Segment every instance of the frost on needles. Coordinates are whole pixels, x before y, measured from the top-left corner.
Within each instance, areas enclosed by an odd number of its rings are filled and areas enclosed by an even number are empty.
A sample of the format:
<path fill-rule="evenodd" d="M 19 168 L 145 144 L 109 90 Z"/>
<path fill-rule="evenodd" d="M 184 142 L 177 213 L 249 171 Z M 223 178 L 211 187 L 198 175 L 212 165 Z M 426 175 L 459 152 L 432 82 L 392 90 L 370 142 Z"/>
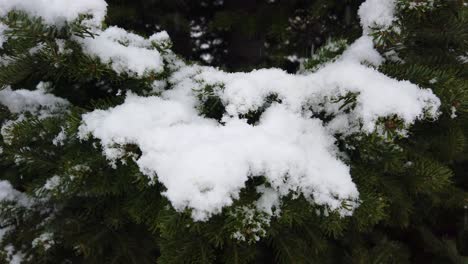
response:
<path fill-rule="evenodd" d="M 43 6 L 32 10 L 21 1 L 0 0 L 0 7 L 7 10 L 21 10 L 31 15 L 43 17 L 46 22 L 60 24 L 69 19 L 76 19 L 76 14 L 84 12 L 93 16 L 90 21 L 95 36 L 77 39 L 84 53 L 101 61 L 117 73 L 140 78 L 165 70 L 169 72 L 167 79 L 154 81 L 154 91 L 148 97 L 127 92 L 124 104 L 105 110 L 95 110 L 83 115 L 78 137 L 84 141 L 92 137 L 100 140 L 104 154 L 114 166 L 126 158 L 124 146 L 130 144 L 137 145 L 142 154 L 134 159 L 141 171 L 153 181 L 159 181 L 166 189 L 164 194 L 177 211 L 191 209 L 193 220 L 206 220 L 234 202 L 250 177 L 264 177 L 266 184 L 258 189 L 261 196 L 256 204 L 258 210 L 271 215 L 281 209 L 281 197 L 302 195 L 310 201 L 347 215 L 359 204 L 359 193 L 351 178 L 350 169 L 336 145 L 336 140 L 363 133 L 383 133 L 382 120 L 386 118 L 398 118 L 403 125 L 399 132 L 403 136 L 407 128 L 419 119 L 437 117 L 440 101 L 430 90 L 421 88 L 407 81 L 395 80 L 379 72 L 378 67 L 385 59 L 375 50 L 371 35 L 374 27 L 388 29 L 395 20 L 395 0 L 367 0 L 359 11 L 364 34 L 334 61 L 321 66 L 314 72 L 292 75 L 278 69 L 259 69 L 251 72 L 227 73 L 215 68 L 187 64 L 168 49 L 161 49 L 169 40 L 164 31 L 147 39 L 116 27 L 103 28 L 95 21 L 103 18 L 104 1 L 84 1 L 74 5 L 63 5 L 56 1 L 32 1 L 36 5 L 57 4 L 52 10 L 63 8 L 63 12 L 52 12 Z M 208 118 L 201 110 L 208 97 L 217 97 L 225 110 L 220 119 Z M 342 98 L 354 97 L 353 108 L 342 109 Z M 258 121 L 252 124 L 247 117 L 250 113 L 260 113 Z"/>

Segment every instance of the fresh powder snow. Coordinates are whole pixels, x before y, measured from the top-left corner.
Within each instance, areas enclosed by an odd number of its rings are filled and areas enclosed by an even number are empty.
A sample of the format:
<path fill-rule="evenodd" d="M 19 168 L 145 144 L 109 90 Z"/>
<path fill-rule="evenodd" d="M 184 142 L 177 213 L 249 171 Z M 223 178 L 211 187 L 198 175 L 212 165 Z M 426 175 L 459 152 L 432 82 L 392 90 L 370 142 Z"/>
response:
<path fill-rule="evenodd" d="M 107 157 L 114 159 L 119 157 L 120 150 L 111 147 L 117 143 L 121 145 L 129 143 L 137 144 L 143 153 L 137 162 L 143 172 L 152 177 L 157 176 L 157 180 L 163 183 L 167 190 L 165 194 L 176 209 L 182 210 L 186 207 L 194 209 L 193 215 L 196 220 L 206 219 L 210 214 L 219 212 L 223 207 L 231 204 L 245 184 L 249 176 L 265 176 L 270 184 L 283 195 L 296 191 L 308 197 L 313 195 L 316 203 L 329 205 L 338 210 L 341 199 L 356 199 L 358 194 L 349 174 L 349 168 L 333 154 L 334 138 L 327 133 L 320 120 L 307 118 L 297 113 L 291 112 L 282 104 L 274 104 L 263 114 L 259 124 L 253 126 L 238 118 L 230 118 L 221 126 L 217 121 L 201 117 L 195 109 L 176 101 L 164 100 L 158 97 L 140 97 L 129 95 L 124 104 L 107 111 L 98 110 L 84 116 L 81 131 L 83 137 L 90 131 L 103 142 Z"/>
<path fill-rule="evenodd" d="M 85 139 L 92 136 L 101 140 L 104 153 L 113 164 L 125 155 L 121 145 L 136 144 L 143 154 L 135 161 L 150 179 L 160 181 L 167 189 L 164 193 L 176 210 L 191 209 L 194 220 L 205 220 L 233 203 L 249 178 L 263 176 L 272 188 L 258 191 L 263 194 L 257 204 L 259 210 L 272 214 L 272 207 L 279 208 L 280 198 L 291 193 L 300 194 L 314 202 L 346 215 L 353 212 L 341 207 L 343 200 L 357 206 L 359 194 L 351 178 L 348 166 L 340 159 L 335 144 L 336 134 L 370 133 L 378 130 L 379 118 L 397 115 L 407 127 L 418 119 L 426 117 L 437 117 L 440 100 L 428 89 L 423 89 L 407 81 L 399 81 L 386 76 L 374 68 L 380 65 L 384 59 L 374 48 L 372 39 L 367 35 L 373 27 L 388 28 L 394 23 L 395 1 L 382 1 L 368 0 L 359 9 L 364 35 L 349 47 L 339 59 L 322 67 L 317 72 L 300 75 L 288 74 L 278 69 L 261 69 L 246 73 L 227 73 L 211 67 L 187 65 L 176 58 L 168 56 L 173 72 L 169 79 L 172 89 L 161 92 L 160 96 L 141 97 L 128 93 L 125 101 L 122 105 L 106 110 L 96 110 L 83 116 L 83 123 L 80 128 L 79 137 Z M 199 96 L 207 85 L 214 88 L 214 92 L 222 101 L 227 111 L 220 122 L 201 116 L 197 109 L 201 103 Z M 336 99 L 350 93 L 356 94 L 356 107 L 348 112 L 342 111 Z M 240 116 L 266 107 L 257 124 L 250 124 Z M 324 112 L 335 117 L 326 124 L 312 115 L 318 112 Z M 266 99 L 274 94 L 280 101 L 266 106 Z"/>

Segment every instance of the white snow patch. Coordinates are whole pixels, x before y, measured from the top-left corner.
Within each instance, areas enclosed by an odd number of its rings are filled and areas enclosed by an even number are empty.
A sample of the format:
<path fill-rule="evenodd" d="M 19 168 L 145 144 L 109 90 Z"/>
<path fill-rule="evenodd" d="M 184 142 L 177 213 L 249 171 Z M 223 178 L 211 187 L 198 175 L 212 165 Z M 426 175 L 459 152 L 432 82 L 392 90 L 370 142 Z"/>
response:
<path fill-rule="evenodd" d="M 457 117 L 457 111 L 456 107 L 452 106 L 451 108 L 451 112 L 450 117 L 453 119 Z"/>
<path fill-rule="evenodd" d="M 59 110 L 68 105 L 68 101 L 62 98 L 57 97 L 45 91 L 45 83 L 40 83 L 35 90 L 24 90 L 26 89 L 13 90 L 9 87 L 6 88 L 0 91 L 0 104 L 4 105 L 13 113 L 31 112 L 35 112 L 39 111 L 42 116 L 47 116 L 49 112 L 54 112 Z"/>
<path fill-rule="evenodd" d="M 347 61 L 359 63 L 365 62 L 377 67 L 383 63 L 383 57 L 375 50 L 373 41 L 370 36 L 363 36 L 359 38 L 344 51 L 341 58 L 342 60 Z"/>
<path fill-rule="evenodd" d="M 125 153 L 115 145 L 138 144 L 143 154 L 137 161 L 141 170 L 151 178 L 155 177 L 168 188 L 165 194 L 177 210 L 192 208 L 194 219 L 204 220 L 232 203 L 249 177 L 264 175 L 272 187 L 282 196 L 295 191 L 313 199 L 316 203 L 339 209 L 341 200 L 357 200 L 358 194 L 349 174 L 349 168 L 337 158 L 333 137 L 319 119 L 310 118 L 310 112 L 303 110 L 310 108 L 335 114 L 344 121 L 332 129 L 342 132 L 350 129 L 349 124 L 361 123 L 365 132 L 374 132 L 378 118 L 396 114 L 408 125 L 424 115 L 424 110 L 436 117 L 439 100 L 430 90 L 421 89 L 409 82 L 393 80 L 375 70 L 356 63 L 340 61 L 324 67 L 316 73 L 308 75 L 291 75 L 276 69 L 254 71 L 250 73 L 227 73 L 208 67 L 182 67 L 179 73 L 175 73 L 175 88 L 161 94 L 164 99 L 157 97 L 140 97 L 129 94 L 124 104 L 108 110 L 96 110 L 83 116 L 83 124 L 80 128 L 80 138 L 86 138 L 89 133 L 102 141 L 104 153 L 111 161 L 120 158 Z M 221 125 L 214 120 L 201 117 L 197 111 L 195 99 L 196 89 L 200 89 L 200 84 L 221 85 L 217 92 L 228 110 Z M 270 94 L 276 94 L 283 103 L 273 103 L 263 114 L 258 124 L 253 126 L 237 116 L 261 108 Z M 334 101 L 323 99 L 346 94 L 357 91 L 357 106 L 348 114 L 342 113 Z M 180 81 L 182 76 L 196 81 Z"/>
<path fill-rule="evenodd" d="M 65 141 L 67 137 L 65 131 L 66 130 L 62 127 L 60 132 L 59 133 L 52 141 L 52 143 L 56 146 L 60 146 L 64 145 L 64 141 Z"/>
<path fill-rule="evenodd" d="M 93 17 L 84 21 L 87 25 L 96 27 L 100 26 L 106 14 L 107 8 L 107 3 L 103 0 L 22 0 L 0 0 L 0 16 L 4 16 L 11 11 L 22 11 L 33 17 L 41 17 L 46 24 L 59 26 L 63 26 L 65 22 L 71 22 L 79 18 L 79 15 L 84 14 L 92 15 Z"/>
<path fill-rule="evenodd" d="M 43 187 L 44 190 L 52 190 L 56 188 L 60 185 L 61 180 L 59 176 L 55 175 L 53 177 L 49 178 L 46 182 Z"/>
<path fill-rule="evenodd" d="M 378 27 L 384 29 L 389 28 L 395 20 L 396 0 L 367 0 L 361 5 L 358 11 L 358 15 L 359 15 L 364 34 L 365 35 L 369 34 L 372 30 L 373 27 Z"/>
<path fill-rule="evenodd" d="M 162 31 L 154 34 L 149 37 L 149 41 L 153 42 L 153 41 L 159 44 L 163 43 L 170 42 L 170 38 L 167 32 L 166 31 Z"/>
<path fill-rule="evenodd" d="M 6 226 L 1 228 L 0 229 L 0 242 L 2 242 L 4 237 L 6 237 L 4 236 L 14 228 L 11 226 Z"/>
<path fill-rule="evenodd" d="M 4 34 L 5 31 L 8 30 L 8 26 L 0 22 L 0 48 L 2 48 L 4 43 L 8 40 L 7 39 Z"/>
<path fill-rule="evenodd" d="M 395 20 L 395 0 L 367 0 L 360 8 L 359 13 L 365 34 L 349 47 L 341 57 L 312 74 L 292 75 L 278 69 L 262 69 L 246 73 L 227 73 L 214 68 L 186 64 L 169 53 L 165 54 L 168 68 L 173 71 L 168 80 L 171 90 L 161 90 L 156 83 L 155 88 L 162 96 L 140 97 L 129 93 L 123 104 L 107 110 L 96 110 L 83 116 L 83 122 L 79 129 L 79 137 L 86 140 L 90 135 L 101 140 L 104 154 L 113 164 L 125 155 L 122 145 L 136 144 L 143 153 L 136 161 L 141 171 L 151 179 L 160 181 L 167 189 L 164 193 L 176 210 L 191 209 L 194 220 L 206 220 L 234 202 L 250 177 L 264 176 L 270 188 L 257 190 L 263 193 L 255 207 L 267 215 L 274 213 L 272 208 L 279 208 L 280 198 L 291 193 L 303 196 L 327 209 L 338 210 L 343 216 L 353 213 L 341 207 L 343 200 L 353 202 L 358 199 L 358 192 L 349 173 L 349 167 L 340 160 L 335 145 L 335 134 L 368 133 L 383 130 L 378 126 L 380 118 L 397 115 L 408 126 L 425 117 L 438 117 L 440 101 L 429 89 L 423 89 L 409 82 L 392 79 L 367 65 L 379 66 L 383 60 L 376 50 L 369 35 L 372 27 L 389 28 Z M 149 70 L 157 71 L 162 69 L 162 60 L 156 50 L 150 49 L 151 38 L 146 39 L 112 26 L 95 39 L 88 38 L 83 41 L 86 51 L 111 64 L 116 72 L 136 73 L 140 77 Z M 201 116 L 198 111 L 207 86 L 213 88 L 212 95 L 219 97 L 227 110 L 221 122 Z M 263 111 L 258 123 L 251 125 L 239 116 L 258 110 Z M 340 108 L 344 102 L 337 100 L 351 94 L 355 96 L 355 107 L 344 111 Z M 318 113 L 325 113 L 333 118 L 326 124 L 314 116 Z M 266 104 L 267 98 L 275 95 L 280 101 Z"/>
<path fill-rule="evenodd" d="M 267 215 L 274 216 L 278 216 L 280 212 L 280 203 L 281 201 L 277 191 L 274 190 L 274 189 L 263 186 L 259 186 L 258 188 L 257 186 L 257 192 L 262 194 L 258 201 L 256 203 L 256 207 L 258 211 L 266 213 Z"/>
<path fill-rule="evenodd" d="M 267 97 L 273 94 L 277 96 L 288 109 L 294 112 L 301 112 L 305 105 L 318 112 L 323 110 L 330 114 L 340 114 L 340 104 L 328 99 L 344 96 L 350 92 L 359 94 L 356 107 L 351 113 L 346 115 L 350 123 L 362 123 L 365 131 L 370 132 L 374 131 L 376 123 L 380 117 L 384 117 L 396 114 L 408 124 L 413 123 L 418 118 L 422 118 L 426 110 L 431 116 L 437 116 L 437 110 L 441 101 L 428 89 L 423 89 L 407 81 L 399 81 L 388 77 L 374 69 L 360 64 L 343 60 L 339 60 L 334 63 L 325 66 L 316 72 L 308 75 L 292 75 L 278 69 L 266 69 L 256 70 L 249 73 L 226 73 L 213 68 L 207 69 L 195 76 L 197 80 L 210 85 L 224 84 L 216 91 L 225 104 L 227 113 L 231 116 L 235 116 L 257 110 L 263 106 Z"/>
<path fill-rule="evenodd" d="M 33 201 L 25 194 L 21 192 L 20 192 L 13 188 L 9 181 L 3 180 L 1 181 L 0 182 L 0 202 L 8 201 L 10 202 L 14 202 L 24 207 L 29 207 L 32 205 Z"/>
<path fill-rule="evenodd" d="M 459 61 L 463 64 L 464 64 L 468 63 L 468 52 L 466 55 L 462 55 L 458 57 Z"/>
<path fill-rule="evenodd" d="M 194 108 L 175 101 L 163 100 L 157 97 L 140 97 L 129 95 L 124 104 L 107 111 L 97 110 L 83 116 L 84 123 L 80 128 L 80 137 L 85 138 L 89 132 L 95 137 L 100 139 L 105 147 L 104 152 L 109 159 L 117 159 L 122 153 L 111 146 L 115 144 L 135 143 L 141 148 L 142 156 L 136 161 L 142 171 L 152 178 L 157 174 L 157 179 L 167 187 L 165 194 L 177 210 L 182 210 L 188 207 L 193 209 L 193 219 L 204 220 L 212 214 L 217 213 L 225 206 L 232 204 L 234 198 L 238 198 L 239 192 L 249 177 L 264 175 L 272 186 L 282 195 L 295 191 L 301 192 L 307 197 L 314 197 L 315 202 L 337 209 L 341 203 L 337 199 L 356 199 L 358 194 L 355 186 L 351 180 L 347 166 L 337 159 L 334 150 L 334 138 L 327 134 L 320 120 L 305 118 L 298 114 L 288 111 L 283 105 L 275 104 L 264 113 L 259 124 L 255 126 L 248 125 L 245 120 L 234 118 L 227 120 L 224 127 L 213 120 L 200 117 Z"/>
<path fill-rule="evenodd" d="M 231 235 L 232 238 L 237 240 L 249 243 L 254 243 L 258 241 L 267 234 L 266 229 L 265 229 L 270 223 L 271 216 L 260 213 L 254 208 L 243 206 L 236 209 L 232 214 L 236 219 L 241 219 L 241 223 Z"/>
<path fill-rule="evenodd" d="M 101 32 L 97 32 L 98 36 L 83 38 L 76 38 L 77 41 L 81 43 L 85 53 L 99 58 L 104 63 L 110 64 L 113 70 L 120 74 L 125 73 L 142 77 L 145 73 L 154 72 L 161 72 L 163 69 L 163 63 L 160 53 L 156 49 L 152 47 L 152 41 L 159 41 L 165 38 L 167 34 L 161 33 L 163 35 L 154 35 L 148 39 L 146 39 L 138 35 L 128 32 L 123 29 L 113 26 Z"/>
<path fill-rule="evenodd" d="M 53 239 L 53 233 L 49 232 L 44 232 L 46 233 L 42 233 L 39 237 L 36 237 L 32 242 L 32 247 L 35 248 L 39 246 L 40 246 L 46 251 L 52 247 L 55 243 L 55 242 Z"/>
<path fill-rule="evenodd" d="M 6 257 L 9 262 L 9 264 L 19 264 L 23 263 L 23 262 L 25 255 L 23 252 L 16 250 L 15 250 L 14 246 L 10 244 L 11 245 L 7 245 L 4 249 L 5 252 L 6 250 L 7 255 Z"/>

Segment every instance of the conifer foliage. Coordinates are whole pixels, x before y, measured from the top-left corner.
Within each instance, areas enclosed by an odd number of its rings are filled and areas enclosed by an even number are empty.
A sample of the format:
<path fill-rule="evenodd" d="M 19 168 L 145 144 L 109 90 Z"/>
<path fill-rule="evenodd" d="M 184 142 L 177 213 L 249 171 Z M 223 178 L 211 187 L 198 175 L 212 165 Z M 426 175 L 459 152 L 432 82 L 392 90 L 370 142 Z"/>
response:
<path fill-rule="evenodd" d="M 462 1 L 422 0 L 366 0 L 357 9 L 362 35 L 336 39 L 331 38 L 309 57 L 299 59 L 302 68 L 295 75 L 276 68 L 256 69 L 250 72 L 229 72 L 190 61 L 172 51 L 173 43 L 165 31 L 142 35 L 109 23 L 106 13 L 114 7 L 103 0 L 0 0 L 0 259 L 7 263 L 466 263 L 468 259 L 468 181 L 466 177 L 468 151 L 465 138 L 468 132 L 468 5 Z M 222 6 L 224 1 L 214 1 L 213 5 Z"/>

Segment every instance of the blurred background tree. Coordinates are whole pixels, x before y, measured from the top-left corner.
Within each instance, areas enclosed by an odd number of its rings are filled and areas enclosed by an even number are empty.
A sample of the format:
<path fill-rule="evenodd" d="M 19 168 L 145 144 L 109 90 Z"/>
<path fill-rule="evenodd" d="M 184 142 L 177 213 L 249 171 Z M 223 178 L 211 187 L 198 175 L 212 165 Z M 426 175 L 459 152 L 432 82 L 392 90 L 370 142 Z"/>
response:
<path fill-rule="evenodd" d="M 200 1 L 179 0 L 109 0 L 108 23 L 130 29 L 142 34 L 149 35 L 158 30 L 167 30 L 174 44 L 173 50 L 184 57 L 208 65 L 218 66 L 229 71 L 248 70 L 263 67 L 278 67 L 294 73 L 299 67 L 298 58 L 309 57 L 313 52 L 330 38 L 340 38 L 353 39 L 360 36 L 360 28 L 357 16 L 357 10 L 363 0 L 330 1 L 326 0 L 229 0 Z"/>

